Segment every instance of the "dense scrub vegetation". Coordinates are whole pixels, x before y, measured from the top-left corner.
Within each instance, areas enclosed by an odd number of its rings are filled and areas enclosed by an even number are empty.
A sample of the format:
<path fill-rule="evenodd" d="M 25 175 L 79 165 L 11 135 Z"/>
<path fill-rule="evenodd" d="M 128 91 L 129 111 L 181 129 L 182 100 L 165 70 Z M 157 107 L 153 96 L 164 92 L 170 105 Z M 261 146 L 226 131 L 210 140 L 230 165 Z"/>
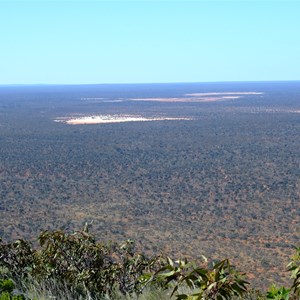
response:
<path fill-rule="evenodd" d="M 176 299 L 206 300 L 247 299 L 275 299 L 280 300 L 299 299 L 300 293 L 300 248 L 296 249 L 296 252 L 288 267 L 294 282 L 290 288 L 271 286 L 266 293 L 255 290 L 250 287 L 245 274 L 237 271 L 228 259 L 210 262 L 204 257 L 199 261 L 189 261 L 185 259 L 174 260 L 169 257 L 157 255 L 151 257 L 137 252 L 134 247 L 134 243 L 129 240 L 120 244 L 98 242 L 88 231 L 88 225 L 82 230 L 70 234 L 60 230 L 56 231 L 45 231 L 39 235 L 39 246 L 33 247 L 28 241 L 18 240 L 12 243 L 0 242 L 0 300 L 6 300 L 41 299 L 41 285 L 47 293 L 49 298 L 60 299 L 114 299 L 138 297 L 150 288 L 165 291 L 165 297 Z M 34 284 L 36 289 L 35 293 L 31 290 Z M 155 296 L 150 293 L 148 300 Z"/>
<path fill-rule="evenodd" d="M 261 286 L 268 286 L 271 279 L 282 284 L 288 284 L 288 275 L 284 272 L 285 264 L 300 236 L 299 182 L 300 132 L 299 108 L 300 90 L 299 82 L 282 83 L 182 84 L 175 85 L 69 86 L 0 87 L 0 235 L 10 242 L 20 237 L 32 241 L 41 230 L 68 229 L 81 228 L 85 222 L 93 220 L 93 227 L 97 238 L 105 240 L 124 240 L 131 238 L 135 240 L 138 248 L 144 249 L 147 254 L 163 251 L 174 257 L 200 258 L 200 253 L 217 260 L 227 257 L 242 269 L 250 270 L 249 281 Z M 108 114 L 112 113 L 137 114 L 149 116 L 157 115 L 194 117 L 193 121 L 170 121 L 96 125 L 92 126 L 70 126 L 52 121 L 58 117 L 85 114 Z M 181 97 L 188 92 L 258 91 L 265 94 L 214 103 L 164 103 L 132 102 L 129 98 L 166 97 Z M 92 97 L 103 98 L 96 101 L 81 100 Z"/>

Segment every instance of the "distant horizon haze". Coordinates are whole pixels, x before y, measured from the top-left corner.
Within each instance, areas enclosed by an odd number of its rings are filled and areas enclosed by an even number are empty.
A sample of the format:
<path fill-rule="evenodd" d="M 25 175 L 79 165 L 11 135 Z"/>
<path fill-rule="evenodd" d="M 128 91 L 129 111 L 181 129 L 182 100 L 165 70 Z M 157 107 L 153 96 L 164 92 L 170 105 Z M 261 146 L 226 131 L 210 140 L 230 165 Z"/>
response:
<path fill-rule="evenodd" d="M 234 83 L 274 83 L 279 82 L 277 83 L 294 82 L 300 82 L 300 78 L 295 80 L 253 80 L 237 81 L 239 80 L 233 81 L 203 81 L 195 82 L 197 81 L 191 82 L 137 82 L 122 82 L 100 83 L 13 83 L 1 84 L 0 82 L 0 86 L 55 86 L 68 86 L 87 85 L 122 85 L 161 85 L 192 84 L 203 84 Z"/>

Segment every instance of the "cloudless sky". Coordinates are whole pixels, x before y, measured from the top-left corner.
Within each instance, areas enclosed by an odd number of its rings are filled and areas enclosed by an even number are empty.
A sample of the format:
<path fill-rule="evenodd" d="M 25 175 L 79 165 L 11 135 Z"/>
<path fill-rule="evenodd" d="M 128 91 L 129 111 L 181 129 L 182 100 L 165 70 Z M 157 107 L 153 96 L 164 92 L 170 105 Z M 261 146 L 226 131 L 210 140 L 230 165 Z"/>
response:
<path fill-rule="evenodd" d="M 253 0 L 227 1 L 173 1 L 169 0 L 139 1 L 78 1 L 25 1 L 0 0 L 0 84 L 30 84 L 47 83 L 51 84 L 108 83 L 185 82 L 287 80 L 300 80 L 300 1 L 257 1 Z"/>

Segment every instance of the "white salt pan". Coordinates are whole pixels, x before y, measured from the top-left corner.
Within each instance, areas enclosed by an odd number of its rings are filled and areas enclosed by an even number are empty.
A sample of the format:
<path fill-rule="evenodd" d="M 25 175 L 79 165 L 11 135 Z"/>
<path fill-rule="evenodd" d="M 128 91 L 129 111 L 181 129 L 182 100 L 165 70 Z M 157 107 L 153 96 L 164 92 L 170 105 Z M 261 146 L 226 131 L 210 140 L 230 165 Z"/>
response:
<path fill-rule="evenodd" d="M 154 121 L 175 120 L 191 120 L 191 118 L 179 117 L 180 118 L 170 117 L 155 117 L 149 118 L 140 116 L 118 115 L 95 115 L 91 116 L 88 116 L 72 118 L 59 118 L 53 121 L 58 122 L 60 122 L 65 123 L 71 125 L 95 124 L 106 124 L 113 123 L 134 122 L 143 122 Z"/>

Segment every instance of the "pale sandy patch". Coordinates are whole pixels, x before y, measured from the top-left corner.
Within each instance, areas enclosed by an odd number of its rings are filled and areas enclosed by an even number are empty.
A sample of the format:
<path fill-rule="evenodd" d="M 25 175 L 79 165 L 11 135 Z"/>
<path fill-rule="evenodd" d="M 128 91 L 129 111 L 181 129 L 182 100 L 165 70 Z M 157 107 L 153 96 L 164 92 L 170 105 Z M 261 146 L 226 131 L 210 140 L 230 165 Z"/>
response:
<path fill-rule="evenodd" d="M 222 101 L 232 99 L 237 99 L 242 97 L 245 95 L 260 95 L 264 93 L 260 92 L 212 92 L 210 93 L 199 93 L 185 94 L 184 97 L 180 97 L 152 98 L 134 98 L 130 100 L 135 101 L 142 101 L 163 102 L 179 102 L 177 103 L 184 102 L 190 102 L 194 103 L 211 102 Z"/>
<path fill-rule="evenodd" d="M 261 95 L 265 93 L 259 92 L 210 92 L 208 93 L 197 93 L 185 94 L 185 96 L 204 96 L 221 95 L 219 96 L 226 95 Z"/>
<path fill-rule="evenodd" d="M 242 98 L 240 96 L 223 96 L 222 99 L 235 99 Z"/>
<path fill-rule="evenodd" d="M 147 122 L 151 121 L 178 120 L 192 120 L 192 118 L 182 117 L 145 117 L 141 116 L 123 115 L 91 115 L 93 116 L 88 116 L 72 118 L 58 118 L 53 121 L 58 122 L 60 122 L 71 125 L 97 124 L 122 123 L 125 122 Z"/>
<path fill-rule="evenodd" d="M 183 102 L 181 103 L 188 102 L 214 102 L 222 99 L 222 97 L 198 97 L 186 98 L 188 97 L 183 97 L 181 98 L 135 98 L 130 100 L 135 101 L 142 101 L 161 102 L 176 102 L 178 103 Z"/>

